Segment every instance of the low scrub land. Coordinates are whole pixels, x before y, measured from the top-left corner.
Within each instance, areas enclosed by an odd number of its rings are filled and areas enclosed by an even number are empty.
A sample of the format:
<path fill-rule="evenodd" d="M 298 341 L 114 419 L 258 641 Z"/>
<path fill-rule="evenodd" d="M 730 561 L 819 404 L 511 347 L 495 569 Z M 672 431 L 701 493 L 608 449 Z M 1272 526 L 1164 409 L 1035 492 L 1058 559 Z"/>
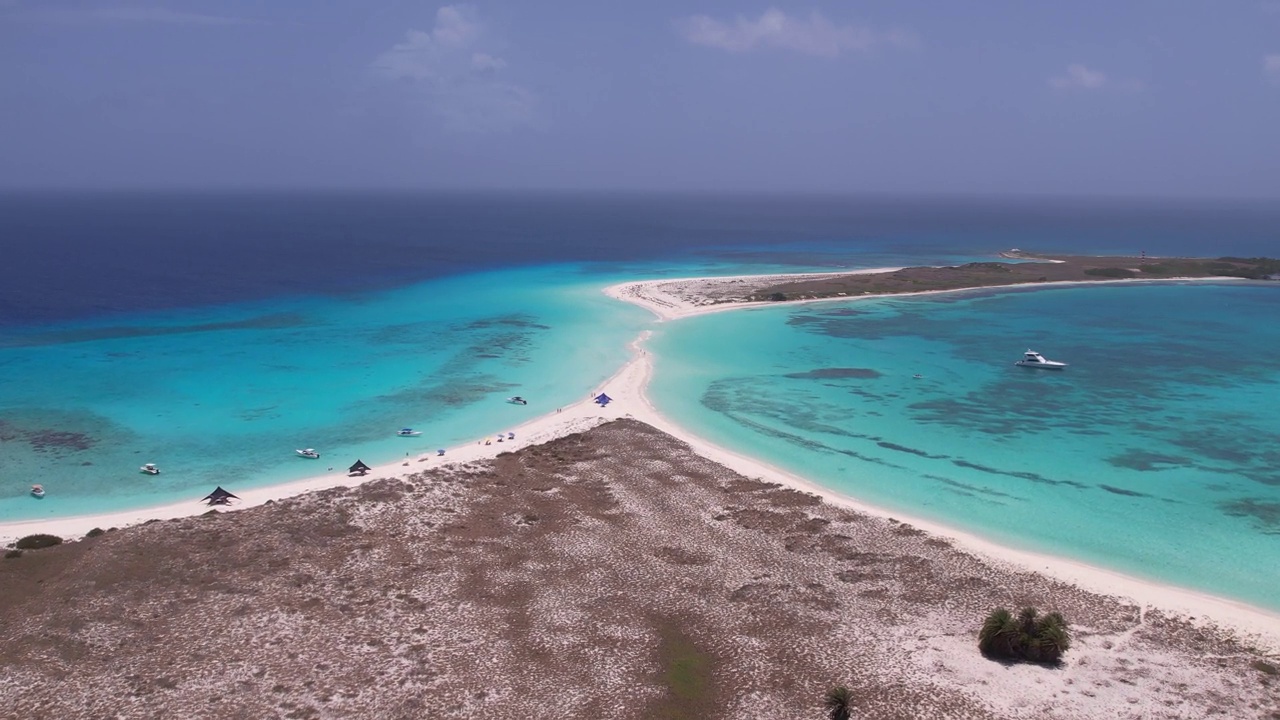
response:
<path fill-rule="evenodd" d="M 1000 286 L 1031 283 L 1082 282 L 1131 278 L 1152 279 L 1230 277 L 1261 280 L 1280 275 L 1280 260 L 1265 258 L 1220 258 L 1216 259 L 1123 257 L 1035 256 L 1019 253 L 1003 253 L 1007 258 L 1020 262 L 979 262 L 947 267 L 914 267 L 886 273 L 848 275 L 781 283 L 751 290 L 739 300 L 777 301 L 877 294 L 891 294 Z"/>
<path fill-rule="evenodd" d="M 251 718 L 722 719 L 814 720 L 830 710 L 828 692 L 844 686 L 852 718 L 1272 718 L 1280 709 L 1276 660 L 1207 623 L 1178 618 L 975 557 L 907 524 L 837 508 L 810 495 L 738 475 L 645 424 L 624 420 L 486 461 L 298 497 L 256 508 L 140 525 L 0 559 L 0 718 Z M 1071 645 L 1058 667 L 986 659 L 974 642 L 988 612 L 1000 606 L 1053 608 L 1071 620 Z"/>

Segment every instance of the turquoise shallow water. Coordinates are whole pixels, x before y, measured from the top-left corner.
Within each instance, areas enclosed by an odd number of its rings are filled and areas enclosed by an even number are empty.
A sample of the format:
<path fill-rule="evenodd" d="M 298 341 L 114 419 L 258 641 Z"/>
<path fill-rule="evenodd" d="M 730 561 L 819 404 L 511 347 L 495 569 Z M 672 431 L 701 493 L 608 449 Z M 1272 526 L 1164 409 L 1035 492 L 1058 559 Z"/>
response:
<path fill-rule="evenodd" d="M 0 333 L 0 521 L 99 513 L 196 499 L 220 484 L 232 489 L 275 484 L 347 467 L 357 459 L 376 464 L 488 437 L 586 396 L 625 363 L 630 342 L 653 320 L 648 311 L 607 298 L 601 289 L 636 276 L 795 272 L 816 268 L 780 260 L 765 265 L 692 258 L 682 264 L 561 264 L 471 273 L 384 290 L 334 296 L 285 296 L 261 301 L 118 315 L 108 321 L 52 323 Z M 31 483 L 44 483 L 49 494 L 39 502 L 27 494 Z M 297 458 L 294 449 L 312 447 L 322 452 L 319 461 Z M 148 477 L 137 470 L 146 461 L 160 465 L 163 474 Z M 398 438 L 394 432 L 405 425 L 422 431 L 418 437 Z M 504 402 L 512 394 L 529 399 L 527 407 Z"/>
<path fill-rule="evenodd" d="M 830 270 L 828 254 L 689 259 L 680 263 L 568 264 L 476 273 L 354 295 L 293 297 L 113 317 L 110 321 L 48 324 L 0 333 L 0 521 L 94 513 L 198 498 L 218 483 L 236 489 L 284 482 L 362 459 L 372 464 L 472 441 L 578 399 L 616 371 L 639 330 L 657 329 L 651 348 L 658 362 L 652 394 L 659 409 L 703 436 L 874 503 L 977 532 L 1007 544 L 1046 551 L 1275 608 L 1280 586 L 1270 568 L 1280 553 L 1280 413 L 1274 401 L 1280 376 L 1280 331 L 1274 326 L 1280 287 L 1232 285 L 1059 288 L 750 309 L 654 325 L 648 312 L 605 298 L 601 287 L 637 277 Z M 1020 370 L 1011 364 L 1028 345 L 1073 365 L 1061 374 Z M 853 256 L 851 266 L 912 264 L 912 256 Z M 25 494 L 33 481 L 50 487 L 49 497 L 37 502 Z M 166 472 L 154 478 L 136 472 L 142 462 L 158 462 Z M 321 461 L 297 459 L 294 448 L 320 448 Z M 405 424 L 424 432 L 418 439 L 393 436 Z M 532 400 L 526 408 L 502 402 L 515 393 Z M 974 259 L 937 255 L 932 262 Z"/>
<path fill-rule="evenodd" d="M 359 457 L 370 464 L 450 446 L 507 429 L 585 395 L 626 361 L 627 345 L 649 317 L 643 310 L 620 306 L 600 293 L 599 277 L 588 282 L 571 267 L 543 267 L 449 278 L 352 298 L 298 298 L 138 316 L 105 324 L 62 325 L 4 337 L 0 367 L 7 381 L 0 396 L 4 452 L 0 457 L 0 519 L 9 520 L 100 512 L 196 498 L 219 483 L 232 488 L 277 483 L 347 466 Z M 49 496 L 36 502 L 25 493 L 34 482 L 45 483 Z M 137 472 L 142 462 L 158 463 L 164 472 L 155 478 Z M 318 462 L 295 457 L 295 448 L 320 449 Z M 403 425 L 423 431 L 420 437 L 403 438 L 393 435 Z M 516 394 L 529 398 L 529 406 L 509 405 L 503 399 Z"/>
<path fill-rule="evenodd" d="M 1163 203 L 856 198 L 283 192 L 279 193 L 19 193 L 0 196 L 0 231 L 8 275 L 0 288 L 0 521 L 92 513 L 198 499 L 218 483 L 233 490 L 282 482 L 353 462 L 381 463 L 501 432 L 592 390 L 625 360 L 627 343 L 643 328 L 657 328 L 656 404 L 682 424 L 709 438 L 874 502 L 1025 546 L 1276 607 L 1278 538 L 1275 297 L 1280 285 L 1060 289 L 752 310 L 656 325 L 647 312 L 606 299 L 598 290 L 609 283 L 641 278 L 962 263 L 1010 246 L 1064 254 L 1273 255 L 1278 214 L 1274 203 Z M 1060 376 L 1014 370 L 1010 362 L 1029 345 L 1074 364 Z M 151 478 L 136 471 L 143 462 L 161 463 L 165 474 Z M 295 447 L 320 448 L 319 462 L 294 457 Z M 43 502 L 26 494 L 34 481 L 50 489 Z M 405 424 L 423 431 L 418 439 L 393 436 Z M 525 408 L 502 402 L 513 393 L 532 400 Z"/>
<path fill-rule="evenodd" d="M 1280 610 L 1280 405 L 1276 401 L 1280 378 L 1280 285 L 1200 284 L 1038 289 L 761 308 L 709 315 L 663 324 L 649 346 L 657 361 L 651 396 L 660 410 L 709 439 L 880 506 L 976 532 L 1005 544 L 1047 552 Z M 1062 372 L 1023 369 L 1012 364 L 1028 346 L 1072 365 Z"/>

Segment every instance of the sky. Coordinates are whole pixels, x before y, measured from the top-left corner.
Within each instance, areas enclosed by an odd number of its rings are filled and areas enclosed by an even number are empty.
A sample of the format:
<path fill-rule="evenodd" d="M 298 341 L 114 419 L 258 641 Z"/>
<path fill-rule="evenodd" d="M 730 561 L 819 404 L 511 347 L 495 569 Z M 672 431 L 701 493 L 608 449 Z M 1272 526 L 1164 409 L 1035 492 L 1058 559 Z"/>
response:
<path fill-rule="evenodd" d="M 499 0 L 452 4 L 401 0 L 0 0 L 0 188 L 264 188 L 567 189 L 653 191 L 1280 198 L 1280 0 L 1073 0 L 1069 2 L 890 0 L 796 2 Z"/>

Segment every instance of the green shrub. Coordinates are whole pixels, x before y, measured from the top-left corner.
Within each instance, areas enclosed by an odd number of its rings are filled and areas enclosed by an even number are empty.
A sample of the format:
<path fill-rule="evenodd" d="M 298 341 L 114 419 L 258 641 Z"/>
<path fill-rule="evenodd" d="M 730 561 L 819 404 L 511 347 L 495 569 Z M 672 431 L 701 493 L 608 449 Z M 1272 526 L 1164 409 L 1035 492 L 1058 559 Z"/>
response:
<path fill-rule="evenodd" d="M 1131 270 L 1124 268 L 1110 267 L 1112 268 L 1090 268 L 1083 270 L 1084 274 L 1094 276 L 1116 278 L 1129 278 L 1136 277 L 1136 273 Z"/>
<path fill-rule="evenodd" d="M 11 559 L 20 557 L 24 554 L 22 550 L 15 549 L 11 549 L 6 551 L 4 555 L 4 559 Z"/>
<path fill-rule="evenodd" d="M 86 537 L 90 538 L 97 537 L 104 534 L 105 532 L 103 529 L 95 527 L 86 533 Z"/>
<path fill-rule="evenodd" d="M 769 298 L 770 301 L 778 302 L 787 300 L 787 296 L 781 292 L 775 292 L 770 295 Z"/>
<path fill-rule="evenodd" d="M 974 262 L 960 266 L 960 269 L 983 270 L 1007 273 L 1012 272 L 1011 268 L 1008 263 L 994 262 Z"/>
<path fill-rule="evenodd" d="M 827 719 L 832 720 L 851 720 L 855 695 L 845 686 L 838 686 L 829 690 L 824 697 Z"/>
<path fill-rule="evenodd" d="M 61 537 L 47 534 L 35 534 L 21 538 L 15 543 L 15 547 L 19 549 L 38 549 L 50 547 L 61 544 L 63 541 Z"/>
<path fill-rule="evenodd" d="M 1007 608 L 1000 607 L 992 611 L 987 617 L 979 633 L 979 649 L 987 657 L 1057 664 L 1070 645 L 1069 625 L 1059 613 L 1052 612 L 1040 617 L 1036 608 L 1024 608 L 1015 618 Z"/>

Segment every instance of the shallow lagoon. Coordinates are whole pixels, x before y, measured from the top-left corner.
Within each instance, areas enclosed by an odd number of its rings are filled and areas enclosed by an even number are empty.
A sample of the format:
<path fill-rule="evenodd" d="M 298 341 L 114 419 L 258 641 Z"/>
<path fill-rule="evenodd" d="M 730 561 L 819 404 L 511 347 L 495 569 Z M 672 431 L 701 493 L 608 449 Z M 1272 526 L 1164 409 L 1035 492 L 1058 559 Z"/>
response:
<path fill-rule="evenodd" d="M 63 324 L 4 336 L 0 365 L 6 379 L 1 397 L 3 452 L 0 456 L 0 518 L 7 520 L 111 511 L 197 498 L 215 486 L 262 486 L 345 468 L 359 458 L 371 464 L 445 448 L 502 431 L 584 396 L 618 369 L 648 313 L 603 297 L 597 281 L 575 276 L 571 268 L 545 267 L 447 278 L 362 296 L 293 298 L 117 318 L 108 323 Z M 49 496 L 37 502 L 25 494 L 30 483 L 44 482 Z M 320 461 L 296 457 L 293 450 L 310 446 L 322 452 Z M 154 478 L 137 472 L 143 462 L 156 462 L 164 472 Z M 517 394 L 530 398 L 527 407 L 507 404 L 504 398 Z M 396 437 L 401 426 L 417 427 L 420 437 Z"/>
<path fill-rule="evenodd" d="M 643 278 L 961 263 L 1014 245 L 1048 252 L 1261 255 L 1274 248 L 1275 205 L 1111 204 L 851 200 L 847 198 L 662 198 L 369 195 L 0 195 L 0 229 L 10 273 L 0 292 L 0 521 L 96 512 L 199 498 L 213 486 L 269 485 L 355 461 L 384 462 L 510 429 L 519 421 L 582 397 L 624 362 L 628 341 L 653 322 L 647 313 L 601 296 L 608 283 Z M 1276 558 L 1275 453 L 1275 294 L 1273 290 L 1126 288 L 959 295 L 917 300 L 752 310 L 659 325 L 656 400 L 662 409 L 700 434 L 881 504 L 976 530 L 993 537 L 1274 606 L 1276 580 L 1262 577 Z M 1074 364 L 1060 377 L 1014 374 L 1011 363 L 1028 345 Z M 294 458 L 293 449 L 310 445 L 325 453 L 319 462 Z M 166 472 L 155 478 L 137 473 L 142 462 L 159 462 Z M 51 491 L 43 502 L 26 495 L 35 481 Z M 501 402 L 512 393 L 531 398 L 527 409 Z M 424 431 L 418 438 L 394 437 L 404 424 Z"/>
<path fill-rule="evenodd" d="M 663 324 L 650 344 L 657 364 L 651 395 L 658 408 L 709 439 L 877 505 L 960 527 L 1011 545 L 1045 551 L 1274 608 L 1280 607 L 1280 580 L 1272 568 L 1280 554 L 1280 331 L 1280 285 L 1199 284 L 1069 287 L 768 307 L 709 315 Z M 1072 365 L 1062 372 L 1018 368 L 1012 364 L 1028 346 Z"/>

